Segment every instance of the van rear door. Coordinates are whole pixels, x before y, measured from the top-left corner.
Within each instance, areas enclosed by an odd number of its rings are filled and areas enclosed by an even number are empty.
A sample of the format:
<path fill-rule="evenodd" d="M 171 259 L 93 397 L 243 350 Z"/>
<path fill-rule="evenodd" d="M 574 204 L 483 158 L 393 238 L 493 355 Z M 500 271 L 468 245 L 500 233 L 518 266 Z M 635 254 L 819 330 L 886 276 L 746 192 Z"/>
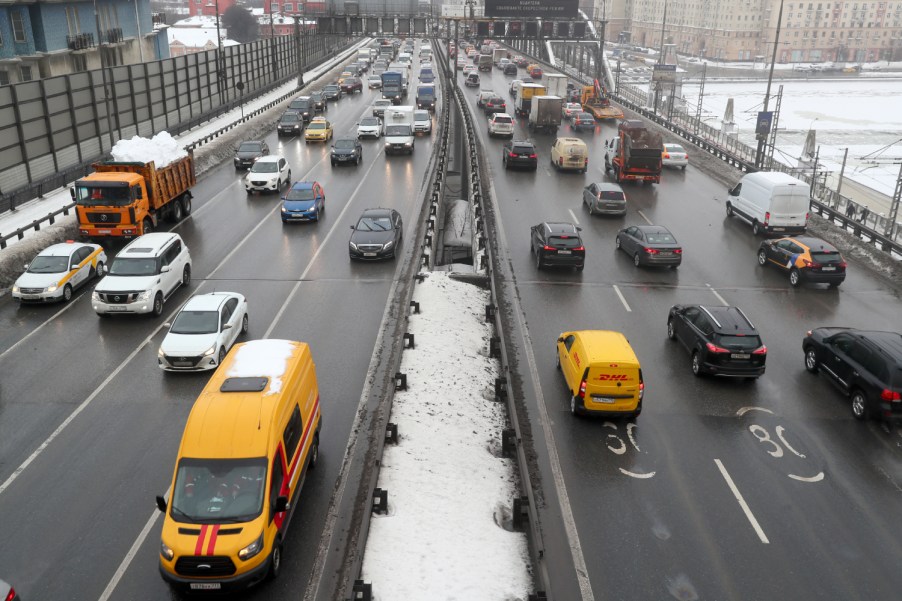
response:
<path fill-rule="evenodd" d="M 789 227 L 795 229 L 806 226 L 807 218 L 810 208 L 810 192 L 808 186 L 800 185 L 785 185 L 774 188 L 769 208 L 770 216 L 769 225 L 774 228 Z"/>
<path fill-rule="evenodd" d="M 599 409 L 611 411 L 630 411 L 635 409 L 639 396 L 641 376 L 639 367 L 631 363 L 617 363 L 594 364 L 590 366 L 587 381 L 585 400 L 586 407 L 591 408 L 593 404 Z"/>

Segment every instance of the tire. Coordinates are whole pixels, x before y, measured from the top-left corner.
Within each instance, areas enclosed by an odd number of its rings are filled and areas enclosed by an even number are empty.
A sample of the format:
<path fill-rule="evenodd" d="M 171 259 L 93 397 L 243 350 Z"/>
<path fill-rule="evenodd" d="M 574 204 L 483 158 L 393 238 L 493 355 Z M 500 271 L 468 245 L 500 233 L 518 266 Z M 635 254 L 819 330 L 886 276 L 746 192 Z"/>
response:
<path fill-rule="evenodd" d="M 142 223 L 142 235 L 145 234 L 152 233 L 154 230 L 154 228 L 152 220 L 146 217 Z"/>
<path fill-rule="evenodd" d="M 291 183 L 291 171 L 290 168 L 287 174 L 286 184 L 290 185 Z"/>
<path fill-rule="evenodd" d="M 726 206 L 726 211 L 727 217 L 732 217 L 733 215 L 733 208 L 731 203 L 727 201 Z"/>
<path fill-rule="evenodd" d="M 817 359 L 816 352 L 812 346 L 807 346 L 804 351 L 804 361 L 806 370 L 811 373 L 817 373 L 819 370 L 819 365 Z"/>
<path fill-rule="evenodd" d="M 102 261 L 98 261 L 97 265 L 94 273 L 98 279 L 103 278 L 106 273 L 106 269 L 105 265 Z"/>
<path fill-rule="evenodd" d="M 536 251 L 536 269 L 538 270 L 542 270 L 543 268 L 543 264 L 540 251 Z"/>
<path fill-rule="evenodd" d="M 64 287 L 63 293 L 63 297 L 62 297 L 64 302 L 68 302 L 71 300 L 73 292 L 71 285 L 67 283 Z"/>
<path fill-rule="evenodd" d="M 620 236 L 616 237 L 615 238 L 615 245 L 616 249 L 620 250 L 621 248 L 621 241 L 619 237 Z"/>
<path fill-rule="evenodd" d="M 270 558 L 270 571 L 269 575 L 272 580 L 277 579 L 281 572 L 282 556 L 282 543 L 280 538 L 277 538 Z"/>
<path fill-rule="evenodd" d="M 634 419 L 639 417 L 641 415 L 642 409 L 642 401 L 641 398 L 639 402 L 638 402 L 636 410 L 633 412 L 631 417 Z"/>
<path fill-rule="evenodd" d="M 182 198 L 183 212 L 183 217 L 186 218 L 191 214 L 192 208 L 192 200 L 189 194 Z"/>
<path fill-rule="evenodd" d="M 639 254 L 638 250 L 634 256 L 634 261 L 633 261 L 635 266 L 638 267 L 641 265 L 640 252 Z"/>
<path fill-rule="evenodd" d="M 310 457 L 309 455 L 308 465 L 311 470 L 315 469 L 318 463 L 318 450 L 319 442 L 318 435 L 316 435 L 313 440 L 310 451 Z"/>
<path fill-rule="evenodd" d="M 572 415 L 577 416 L 581 415 L 581 409 L 579 406 L 576 395 L 571 395 L 570 410 Z"/>
<path fill-rule="evenodd" d="M 691 358 L 691 368 L 693 375 L 699 377 L 702 375 L 701 364 L 700 356 L 697 350 L 693 352 Z"/>
<path fill-rule="evenodd" d="M 224 360 L 226 355 L 226 351 L 224 347 L 221 347 L 219 351 L 218 356 L 217 365 L 221 365 L 222 364 Z"/>
<path fill-rule="evenodd" d="M 673 324 L 673 320 L 668 318 L 667 325 L 667 335 L 668 339 L 672 340 L 676 340 L 676 336 L 675 331 Z"/>
<path fill-rule="evenodd" d="M 757 259 L 759 266 L 764 267 L 767 265 L 767 258 L 766 253 L 762 248 L 757 255 Z"/>
<path fill-rule="evenodd" d="M 334 160 L 333 161 L 329 161 L 331 162 L 331 166 L 334 167 L 335 167 L 336 164 Z"/>
<path fill-rule="evenodd" d="M 243 317 L 242 322 L 241 330 L 240 334 L 247 335 L 249 328 L 249 317 L 246 313 Z"/>
<path fill-rule="evenodd" d="M 868 416 L 867 401 L 864 392 L 857 388 L 852 390 L 850 397 L 852 414 L 854 418 L 860 421 L 866 420 Z"/>
<path fill-rule="evenodd" d="M 754 236 L 758 236 L 760 233 L 760 226 L 758 222 L 757 221 L 753 221 L 752 226 L 752 232 Z"/>
<path fill-rule="evenodd" d="M 169 221 L 173 223 L 178 223 L 183 217 L 183 207 L 180 199 L 176 199 L 172 201 L 172 206 L 169 212 Z"/>
<path fill-rule="evenodd" d="M 794 287 L 798 287 L 801 282 L 801 277 L 799 272 L 797 268 L 792 268 L 790 272 L 789 280 L 791 285 Z"/>
<path fill-rule="evenodd" d="M 187 287 L 189 286 L 191 279 L 191 269 L 190 265 L 185 265 L 183 272 L 181 283 L 182 286 Z"/>
<path fill-rule="evenodd" d="M 557 354 L 557 349 L 555 349 L 556 355 L 556 368 L 559 372 L 560 371 L 562 370 L 560 360 L 559 354 Z"/>
<path fill-rule="evenodd" d="M 153 307 L 151 313 L 154 317 L 158 317 L 162 314 L 164 301 L 162 293 L 158 292 L 154 298 Z"/>

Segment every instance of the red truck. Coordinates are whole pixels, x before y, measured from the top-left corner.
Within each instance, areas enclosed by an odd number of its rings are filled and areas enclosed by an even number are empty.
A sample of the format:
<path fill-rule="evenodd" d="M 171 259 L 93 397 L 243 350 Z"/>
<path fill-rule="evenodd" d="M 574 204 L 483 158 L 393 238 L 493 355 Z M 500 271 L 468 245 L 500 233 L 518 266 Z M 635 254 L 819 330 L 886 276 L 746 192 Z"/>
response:
<path fill-rule="evenodd" d="M 190 214 L 192 196 L 190 189 L 196 182 L 193 153 L 158 169 L 153 162 L 102 162 L 91 165 L 95 172 L 76 181 L 70 191 L 76 206 L 80 235 L 93 240 L 112 237 L 131 238 L 155 231 L 160 219 L 165 218 L 172 222 L 177 222 Z"/>
<path fill-rule="evenodd" d="M 605 142 L 606 152 L 604 161 L 606 173 L 613 170 L 615 180 L 619 183 L 626 181 L 643 181 L 653 183 L 659 183 L 662 170 L 663 141 L 661 135 L 648 130 L 643 122 L 639 120 L 624 120 L 619 125 L 617 138 Z"/>

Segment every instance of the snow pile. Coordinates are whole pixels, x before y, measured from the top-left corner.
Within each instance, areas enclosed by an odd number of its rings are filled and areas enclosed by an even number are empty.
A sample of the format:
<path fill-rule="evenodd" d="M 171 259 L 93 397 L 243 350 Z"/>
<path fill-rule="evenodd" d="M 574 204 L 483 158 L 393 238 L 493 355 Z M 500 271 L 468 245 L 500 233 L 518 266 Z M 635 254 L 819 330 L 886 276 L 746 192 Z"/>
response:
<path fill-rule="evenodd" d="M 150 139 L 135 136 L 130 139 L 119 140 L 112 148 L 111 153 L 114 161 L 121 162 L 136 162 L 145 163 L 154 162 L 157 169 L 161 168 L 189 155 L 168 132 L 162 131 Z"/>
<path fill-rule="evenodd" d="M 281 378 L 284 374 L 287 360 L 295 350 L 295 343 L 287 340 L 272 339 L 249 341 L 238 348 L 236 356 L 228 372 L 228 377 L 264 377 L 269 378 L 269 387 L 266 395 L 276 394 L 281 391 L 282 383 Z"/>
<path fill-rule="evenodd" d="M 488 291 L 454 280 L 446 273 L 434 272 L 416 288 L 414 297 L 423 312 L 410 316 L 409 329 L 415 335 L 415 348 L 404 350 L 401 371 L 407 374 L 408 390 L 395 393 L 391 421 L 398 425 L 399 444 L 385 446 L 378 486 L 388 491 L 388 515 L 373 514 L 362 569 L 362 578 L 373 585 L 374 600 L 383 601 L 408 601 L 414 599 L 465 599 L 469 601 L 509 601 L 526 599 L 532 588 L 525 534 L 504 529 L 511 516 L 510 506 L 518 489 L 515 464 L 500 456 L 500 438 L 506 422 L 503 405 L 494 401 L 493 383 L 498 373 L 497 361 L 486 356 L 492 327 L 484 322 L 484 307 L 489 301 Z"/>

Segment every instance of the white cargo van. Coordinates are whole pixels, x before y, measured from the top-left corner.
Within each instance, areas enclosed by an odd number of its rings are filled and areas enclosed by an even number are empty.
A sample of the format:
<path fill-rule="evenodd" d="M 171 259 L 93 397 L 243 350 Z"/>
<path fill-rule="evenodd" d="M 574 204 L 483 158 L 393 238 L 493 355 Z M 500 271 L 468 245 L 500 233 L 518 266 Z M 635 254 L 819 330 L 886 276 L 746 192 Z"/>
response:
<path fill-rule="evenodd" d="M 745 175 L 736 186 L 728 190 L 726 205 L 727 217 L 736 215 L 751 223 L 753 234 L 763 233 L 768 234 L 774 233 L 784 235 L 803 233 L 807 227 L 810 205 L 810 190 L 807 183 L 782 172 L 756 172 Z"/>
<path fill-rule="evenodd" d="M 401 153 L 413 154 L 414 148 L 414 107 L 408 106 L 399 106 L 387 107 L 384 112 L 384 141 L 386 154 Z"/>

